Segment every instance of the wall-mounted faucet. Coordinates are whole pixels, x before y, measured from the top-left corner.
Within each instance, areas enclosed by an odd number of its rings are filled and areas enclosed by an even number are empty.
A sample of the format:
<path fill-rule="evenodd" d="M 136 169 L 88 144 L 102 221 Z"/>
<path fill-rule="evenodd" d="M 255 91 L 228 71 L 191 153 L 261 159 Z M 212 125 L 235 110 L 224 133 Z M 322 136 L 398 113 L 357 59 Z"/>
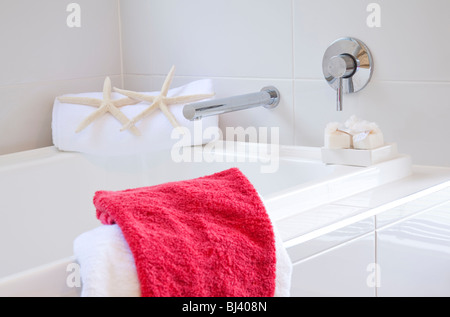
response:
<path fill-rule="evenodd" d="M 220 99 L 215 99 L 201 102 L 191 103 L 184 106 L 183 110 L 183 114 L 185 118 L 192 121 L 193 120 L 201 119 L 203 117 L 211 116 L 229 112 L 247 109 L 260 106 L 270 109 L 274 108 L 279 105 L 280 97 L 279 90 L 272 86 L 262 88 L 260 92 Z"/>
<path fill-rule="evenodd" d="M 322 65 L 324 76 L 330 86 L 337 91 L 336 106 L 338 111 L 342 111 L 343 107 L 343 94 L 356 92 L 362 89 L 367 85 L 371 78 L 373 69 L 373 60 L 370 52 L 366 45 L 359 40 L 353 38 L 347 37 L 336 40 L 329 46 L 324 55 Z"/>

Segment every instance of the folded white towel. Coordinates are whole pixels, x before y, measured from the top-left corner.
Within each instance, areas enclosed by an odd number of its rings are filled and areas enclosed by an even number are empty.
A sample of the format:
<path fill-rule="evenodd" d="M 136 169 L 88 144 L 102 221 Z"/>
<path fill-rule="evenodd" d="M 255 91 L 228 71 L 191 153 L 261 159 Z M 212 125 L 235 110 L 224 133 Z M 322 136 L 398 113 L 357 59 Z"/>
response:
<path fill-rule="evenodd" d="M 75 132 L 79 124 L 93 112 L 99 109 L 94 107 L 60 102 L 57 97 L 54 101 L 52 127 L 53 144 L 61 151 L 72 151 L 105 156 L 113 156 L 138 154 L 170 149 L 175 144 L 180 144 L 181 137 L 177 139 L 171 139 L 173 127 L 166 116 L 158 109 L 136 124 L 141 134 L 137 136 L 128 131 L 121 131 L 122 124 L 108 113 L 97 119 L 79 133 Z M 212 135 L 205 138 L 202 132 L 209 128 L 218 128 L 218 116 L 207 117 L 199 121 L 190 121 L 184 118 L 182 112 L 184 104 L 168 105 L 169 109 L 181 126 L 187 128 L 191 137 L 190 145 L 202 145 L 214 140 Z M 169 90 L 168 97 L 202 94 L 214 94 L 213 85 L 211 79 L 205 79 L 192 82 L 186 85 Z M 148 103 L 142 102 L 135 105 L 126 106 L 119 108 L 130 120 L 149 107 Z M 103 98 L 103 92 L 63 95 L 69 97 L 87 97 L 99 99 Z M 127 98 L 123 95 L 113 92 L 111 95 L 113 100 Z M 150 92 L 146 95 L 158 95 L 160 92 Z"/>
<path fill-rule="evenodd" d="M 84 233 L 77 237 L 74 242 L 74 254 L 80 266 L 80 271 L 82 282 L 81 297 L 140 297 L 140 286 L 133 256 L 129 247 L 118 225 L 103 225 L 94 229 Z M 275 228 L 276 262 L 276 278 L 275 297 L 286 297 L 290 296 L 290 291 L 292 268 L 292 263 Z"/>
<path fill-rule="evenodd" d="M 283 242 L 274 224 L 275 241 L 276 253 L 276 275 L 275 297 L 289 297 L 290 295 L 291 283 L 293 266 L 290 258 L 285 247 L 283 246 Z"/>
<path fill-rule="evenodd" d="M 77 237 L 74 242 L 74 254 L 80 266 L 80 272 L 82 280 L 82 297 L 140 297 L 140 286 L 133 256 L 125 239 L 118 225 L 103 225 L 92 230 L 86 232 Z"/>

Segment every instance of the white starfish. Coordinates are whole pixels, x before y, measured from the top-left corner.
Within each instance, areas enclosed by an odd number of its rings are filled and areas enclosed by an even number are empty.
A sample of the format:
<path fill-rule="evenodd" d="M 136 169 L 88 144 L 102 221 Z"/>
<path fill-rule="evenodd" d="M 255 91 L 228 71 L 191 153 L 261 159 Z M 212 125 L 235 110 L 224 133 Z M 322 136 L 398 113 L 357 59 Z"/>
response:
<path fill-rule="evenodd" d="M 58 100 L 64 103 L 78 104 L 90 106 L 99 108 L 95 111 L 88 116 L 88 117 L 84 119 L 76 129 L 76 133 L 80 132 L 98 118 L 108 112 L 112 115 L 123 125 L 127 125 L 130 121 L 118 108 L 128 105 L 134 105 L 139 102 L 134 99 L 126 98 L 115 100 L 111 100 L 111 81 L 109 77 L 107 77 L 104 82 L 103 93 L 103 99 L 99 99 L 86 97 L 59 97 Z M 133 127 L 129 130 L 135 135 L 140 135 L 139 130 L 135 127 Z"/>
<path fill-rule="evenodd" d="M 116 92 L 117 92 L 135 100 L 149 102 L 151 105 L 137 116 L 133 118 L 126 124 L 122 127 L 122 131 L 133 127 L 139 121 L 146 117 L 156 109 L 159 108 L 168 119 L 174 128 L 180 128 L 180 125 L 168 108 L 169 105 L 178 104 L 182 104 L 200 100 L 214 96 L 214 94 L 201 94 L 171 97 L 167 97 L 168 92 L 174 76 L 175 66 L 173 66 L 170 71 L 165 80 L 159 95 L 155 96 L 146 95 L 144 94 L 131 91 L 114 88 Z"/>

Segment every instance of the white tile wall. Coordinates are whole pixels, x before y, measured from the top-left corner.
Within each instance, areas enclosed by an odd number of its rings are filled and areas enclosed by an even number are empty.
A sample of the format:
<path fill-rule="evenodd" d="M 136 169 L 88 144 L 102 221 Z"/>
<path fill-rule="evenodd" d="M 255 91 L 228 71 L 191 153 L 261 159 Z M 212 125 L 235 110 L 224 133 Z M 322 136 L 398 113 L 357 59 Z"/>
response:
<path fill-rule="evenodd" d="M 139 74 L 166 74 L 173 64 L 177 65 L 177 75 L 190 76 L 291 78 L 293 69 L 292 58 L 292 0 L 188 0 L 128 0 L 121 2 L 124 42 L 124 64 L 126 73 Z"/>
<path fill-rule="evenodd" d="M 282 143 L 311 146 L 323 146 L 323 128 L 329 121 L 344 121 L 353 114 L 379 124 L 388 142 L 397 142 L 401 152 L 412 155 L 414 164 L 450 166 L 450 147 L 446 146 L 450 133 L 447 121 L 450 116 L 450 60 L 450 42 L 445 40 L 450 30 L 450 23 L 446 16 L 450 9 L 448 0 L 400 0 L 396 1 L 374 0 L 264 0 L 229 1 L 221 0 L 167 0 L 132 0 L 121 2 L 124 45 L 124 73 L 133 77 L 133 86 L 139 86 L 140 75 L 151 77 L 164 76 L 173 63 L 177 66 L 177 75 L 187 80 L 191 77 L 213 77 L 218 90 L 224 96 L 239 94 L 244 91 L 258 89 L 261 82 L 280 85 L 284 102 L 280 107 L 286 108 L 277 112 L 278 117 L 274 118 L 262 109 L 223 115 L 222 126 L 237 125 L 271 126 L 278 123 L 283 132 Z M 373 53 L 375 65 L 372 81 L 364 90 L 356 94 L 344 96 L 344 112 L 335 112 L 335 92 L 324 82 L 321 65 L 323 54 L 332 41 L 345 36 L 353 36 L 365 42 Z M 368 3 L 377 2 L 381 8 L 381 28 L 371 28 L 366 25 Z"/>
<path fill-rule="evenodd" d="M 119 29 L 117 1 L 107 0 L 91 1 L 85 0 L 77 1 L 81 8 L 81 28 L 69 28 L 66 23 L 67 16 L 71 14 L 65 10 L 70 1 L 42 0 L 38 1 L 22 0 L 3 0 L 1 4 L 0 17 L 0 37 L 2 41 L 2 48 L 0 58 L 3 65 L 0 74 L 0 85 L 24 83 L 48 80 L 67 79 L 93 77 L 106 74 L 117 75 L 121 72 L 120 68 Z"/>
<path fill-rule="evenodd" d="M 263 85 L 274 84 L 281 90 L 283 102 L 273 113 L 258 109 L 223 115 L 221 126 L 280 126 L 281 143 L 321 147 L 324 127 L 329 121 L 343 121 L 353 114 L 378 123 L 388 141 L 397 142 L 401 151 L 412 155 L 415 164 L 450 166 L 450 147 L 446 146 L 450 133 L 447 121 L 450 116 L 450 60 L 450 42 L 446 40 L 450 27 L 447 15 L 450 10 L 450 2 L 446 0 L 377 0 L 244 0 L 120 0 L 76 1 L 82 6 L 82 28 L 72 30 L 65 25 L 67 1 L 4 0 L 0 12 L 0 34 L 6 49 L 0 50 L 0 86 L 8 91 L 12 85 L 30 83 L 52 86 L 54 81 L 104 77 L 108 75 L 122 76 L 128 89 L 146 88 L 148 83 L 155 90 L 173 64 L 177 67 L 175 85 L 199 78 L 212 77 L 219 95 L 227 96 L 259 90 Z M 355 95 L 344 95 L 344 112 L 335 112 L 335 94 L 322 77 L 321 64 L 323 53 L 331 42 L 342 36 L 354 36 L 365 42 L 374 54 L 375 68 L 372 80 L 368 87 Z M 17 140 L 12 137 L 0 140 L 0 154 L 51 144 L 48 125 L 51 105 L 48 100 L 32 104 L 17 98 L 20 105 L 16 110 L 20 115 L 31 107 L 36 107 L 34 120 Z M 373 1 L 381 5 L 381 28 L 367 27 L 367 5 Z M 14 135 L 23 127 L 11 127 L 10 116 L 0 116 L 0 133 Z M 0 97 L 0 112 L 5 113 L 12 111 L 5 103 L 6 98 L 3 93 Z M 42 88 L 50 96 L 60 92 Z M 9 130 L 2 130 L 7 122 Z"/>
<path fill-rule="evenodd" d="M 52 144 L 52 133 L 51 129 L 52 113 L 52 107 L 56 97 L 68 93 L 79 93 L 89 91 L 102 91 L 103 87 L 104 77 L 90 77 L 86 78 L 65 80 L 41 81 L 17 85 L 0 86 L 0 153 L 9 153 L 48 146 Z M 118 75 L 114 76 L 110 76 L 113 85 L 119 86 L 121 83 L 121 76 Z"/>
<path fill-rule="evenodd" d="M 89 91 L 101 91 L 105 76 L 111 76 L 117 85 L 121 85 L 121 58 L 119 24 L 119 9 L 117 0 L 76 0 L 81 9 L 81 28 L 69 28 L 66 21 L 70 12 L 66 11 L 67 5 L 75 1 L 45 0 L 36 1 L 28 0 L 1 0 L 0 5 L 0 38 L 2 42 L 0 54 L 0 154 L 26 150 L 51 145 L 51 114 L 54 98 L 62 94 Z"/>
<path fill-rule="evenodd" d="M 424 1 L 422 0 L 378 1 L 342 0 L 338 1 L 320 0 L 316 1 L 294 0 L 294 56 L 295 64 L 295 142 L 299 145 L 321 146 L 323 142 L 323 127 L 330 121 L 344 121 L 353 114 L 365 119 L 378 123 L 388 141 L 398 143 L 400 151 L 412 155 L 414 164 L 450 166 L 450 147 L 446 146 L 446 140 L 450 135 L 450 129 L 447 122 L 450 117 L 450 101 L 448 94 L 450 87 L 450 42 L 442 39 L 450 33 L 450 22 L 445 17 L 450 8 L 450 2 L 443 0 Z M 343 36 L 353 36 L 365 42 L 373 54 L 375 66 L 372 80 L 365 89 L 353 95 L 344 95 L 344 110 L 341 114 L 335 111 L 335 93 L 323 80 L 321 66 L 323 53 L 331 42 Z M 367 28 L 366 19 L 369 13 L 365 11 L 370 2 L 377 2 L 381 7 L 381 28 Z"/>
<path fill-rule="evenodd" d="M 450 29 L 449 21 L 447 17 L 450 9 L 450 2 L 446 0 L 398 0 L 394 1 L 384 0 L 341 0 L 337 1 L 327 0 L 294 0 L 294 16 L 295 78 L 312 78 L 323 79 L 321 65 L 323 53 L 331 42 L 338 38 L 345 36 L 350 36 L 358 38 L 367 44 L 374 55 L 376 69 L 373 80 L 437 81 L 450 81 L 450 63 L 446 61 L 450 53 L 450 42 L 444 40 Z M 378 3 L 381 8 L 381 28 L 371 28 L 367 26 L 366 19 L 370 13 L 366 10 L 369 3 Z"/>
<path fill-rule="evenodd" d="M 335 106 L 335 93 L 325 82 L 318 80 L 295 80 L 295 102 L 296 143 L 301 145 L 316 146 L 323 144 L 323 127 L 330 121 L 344 121 L 354 114 L 362 118 L 377 122 L 384 134 L 386 142 L 397 142 L 400 152 L 412 155 L 413 163 L 429 165 L 450 165 L 450 149 L 447 145 L 447 140 L 450 136 L 450 129 L 448 123 L 450 116 L 450 100 L 448 96 L 450 89 L 450 82 L 385 81 L 374 81 L 362 91 L 355 94 L 344 96 L 344 110 L 336 113 Z"/>

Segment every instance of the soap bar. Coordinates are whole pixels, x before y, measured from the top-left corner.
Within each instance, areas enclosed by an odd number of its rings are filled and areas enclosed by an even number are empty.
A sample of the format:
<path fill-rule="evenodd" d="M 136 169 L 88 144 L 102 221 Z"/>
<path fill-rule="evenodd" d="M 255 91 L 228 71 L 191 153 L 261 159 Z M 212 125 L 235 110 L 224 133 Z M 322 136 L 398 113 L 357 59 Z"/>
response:
<path fill-rule="evenodd" d="M 352 138 L 351 136 L 347 134 L 342 132 L 337 131 L 329 134 L 325 134 L 324 145 L 325 148 L 336 149 L 347 149 L 352 147 Z"/>
<path fill-rule="evenodd" d="M 382 133 L 380 129 L 376 123 L 360 119 L 355 116 L 351 116 L 345 123 L 346 128 L 353 136 L 353 149 L 368 150 L 374 149 L 384 145 L 384 138 Z"/>
<path fill-rule="evenodd" d="M 342 149 L 351 148 L 352 144 L 352 137 L 351 135 L 340 130 L 340 123 L 336 122 L 331 122 L 325 127 L 324 140 L 324 147 L 332 149 Z"/>
<path fill-rule="evenodd" d="M 374 132 L 362 132 L 364 133 L 360 133 L 353 136 L 353 148 L 356 149 L 366 150 L 375 149 L 380 147 L 384 145 L 384 138 L 382 133 L 380 132 L 372 133 Z"/>

